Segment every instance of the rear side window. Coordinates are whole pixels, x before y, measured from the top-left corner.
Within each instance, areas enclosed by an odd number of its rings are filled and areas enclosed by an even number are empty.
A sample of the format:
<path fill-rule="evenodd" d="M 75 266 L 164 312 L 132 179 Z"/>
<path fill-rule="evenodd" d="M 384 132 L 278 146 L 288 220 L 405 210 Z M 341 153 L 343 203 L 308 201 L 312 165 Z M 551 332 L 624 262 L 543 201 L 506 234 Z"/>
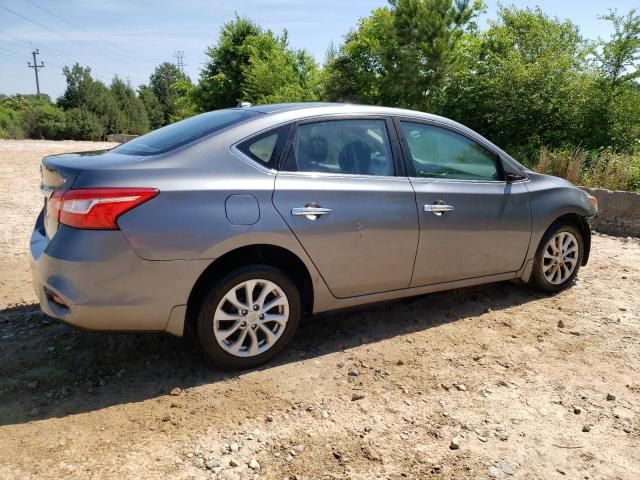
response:
<path fill-rule="evenodd" d="M 155 155 L 169 151 L 213 133 L 247 120 L 261 114 L 255 112 L 238 109 L 227 109 L 214 111 L 195 116 L 189 118 L 161 128 L 136 138 L 115 148 L 113 151 L 121 154 L 136 155 Z"/>
<path fill-rule="evenodd" d="M 334 120 L 302 124 L 297 127 L 287 161 L 285 170 L 292 171 L 363 175 L 393 176 L 395 172 L 388 133 L 385 120 L 375 119 L 350 119 L 348 120 Z"/>
<path fill-rule="evenodd" d="M 251 138 L 239 144 L 237 148 L 243 153 L 259 163 L 271 168 L 275 169 L 279 159 L 286 145 L 291 125 L 284 125 Z"/>
<path fill-rule="evenodd" d="M 457 180 L 496 181 L 502 179 L 501 170 L 499 166 L 499 160 L 497 156 L 476 142 L 462 135 L 450 130 L 420 123 L 408 122 L 401 122 L 402 130 L 410 151 L 412 162 L 416 177 L 452 179 Z"/>

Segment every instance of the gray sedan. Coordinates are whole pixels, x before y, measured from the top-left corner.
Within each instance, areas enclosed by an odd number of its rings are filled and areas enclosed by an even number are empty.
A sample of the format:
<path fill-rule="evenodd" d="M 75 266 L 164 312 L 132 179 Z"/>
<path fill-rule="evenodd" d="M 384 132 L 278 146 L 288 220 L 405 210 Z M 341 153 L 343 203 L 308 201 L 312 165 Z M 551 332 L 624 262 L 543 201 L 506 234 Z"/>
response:
<path fill-rule="evenodd" d="M 45 157 L 41 166 L 45 202 L 31 238 L 33 283 L 44 312 L 78 328 L 107 331 L 164 331 L 178 336 L 195 333 L 205 353 L 220 367 L 249 368 L 271 359 L 291 341 L 303 315 L 484 283 L 517 279 L 553 293 L 571 285 L 579 269 L 589 258 L 590 242 L 588 219 L 597 213 L 596 200 L 564 180 L 531 172 L 486 139 L 454 121 L 414 111 L 366 106 L 326 104 L 281 104 L 227 109 L 202 114 L 160 129 L 108 151 Z"/>

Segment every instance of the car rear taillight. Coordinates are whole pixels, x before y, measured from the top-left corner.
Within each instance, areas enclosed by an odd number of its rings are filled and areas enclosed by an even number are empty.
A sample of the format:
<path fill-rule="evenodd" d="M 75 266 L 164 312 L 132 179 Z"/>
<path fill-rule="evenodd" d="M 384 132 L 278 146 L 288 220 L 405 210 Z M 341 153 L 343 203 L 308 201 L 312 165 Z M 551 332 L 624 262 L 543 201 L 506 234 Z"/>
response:
<path fill-rule="evenodd" d="M 154 188 L 88 188 L 74 190 L 56 191 L 49 200 L 48 206 L 49 214 L 65 225 L 76 228 L 85 229 L 117 230 L 119 228 L 116 222 L 119 216 L 156 196 L 160 192 Z"/>

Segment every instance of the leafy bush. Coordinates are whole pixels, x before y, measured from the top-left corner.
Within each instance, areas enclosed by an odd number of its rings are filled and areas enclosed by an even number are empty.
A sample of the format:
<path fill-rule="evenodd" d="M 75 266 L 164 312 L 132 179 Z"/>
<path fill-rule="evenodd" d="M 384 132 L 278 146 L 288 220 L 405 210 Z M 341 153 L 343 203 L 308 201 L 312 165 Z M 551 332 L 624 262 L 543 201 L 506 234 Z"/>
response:
<path fill-rule="evenodd" d="M 48 99 L 35 97 L 30 103 L 21 113 L 21 123 L 26 134 L 29 138 L 38 139 L 62 139 L 65 135 L 65 115 L 63 110 L 51 103 Z"/>
<path fill-rule="evenodd" d="M 7 138 L 20 139 L 25 137 L 25 134 L 19 121 L 19 117 L 18 113 L 10 108 L 0 105 L 0 138 Z"/>
<path fill-rule="evenodd" d="M 33 95 L 16 95 L 16 96 L 0 98 L 0 137 L 9 138 L 57 139 L 64 137 L 64 111 L 52 104 L 48 96 L 44 95 L 37 96 Z"/>
<path fill-rule="evenodd" d="M 83 108 L 73 108 L 65 112 L 66 122 L 66 138 L 77 140 L 94 140 L 92 141 L 104 140 L 106 133 L 105 128 L 99 118 L 96 114 Z"/>

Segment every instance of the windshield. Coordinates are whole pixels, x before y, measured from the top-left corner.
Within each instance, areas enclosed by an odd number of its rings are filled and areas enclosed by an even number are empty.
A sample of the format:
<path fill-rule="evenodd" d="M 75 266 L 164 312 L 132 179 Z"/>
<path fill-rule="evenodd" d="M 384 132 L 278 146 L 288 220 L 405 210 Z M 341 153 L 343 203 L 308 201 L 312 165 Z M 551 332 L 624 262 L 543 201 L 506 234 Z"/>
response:
<path fill-rule="evenodd" d="M 257 116 L 260 113 L 239 109 L 227 109 L 214 111 L 198 115 L 161 128 L 139 137 L 117 147 L 113 151 L 121 154 L 134 155 L 153 155 L 166 152 L 215 132 Z"/>

